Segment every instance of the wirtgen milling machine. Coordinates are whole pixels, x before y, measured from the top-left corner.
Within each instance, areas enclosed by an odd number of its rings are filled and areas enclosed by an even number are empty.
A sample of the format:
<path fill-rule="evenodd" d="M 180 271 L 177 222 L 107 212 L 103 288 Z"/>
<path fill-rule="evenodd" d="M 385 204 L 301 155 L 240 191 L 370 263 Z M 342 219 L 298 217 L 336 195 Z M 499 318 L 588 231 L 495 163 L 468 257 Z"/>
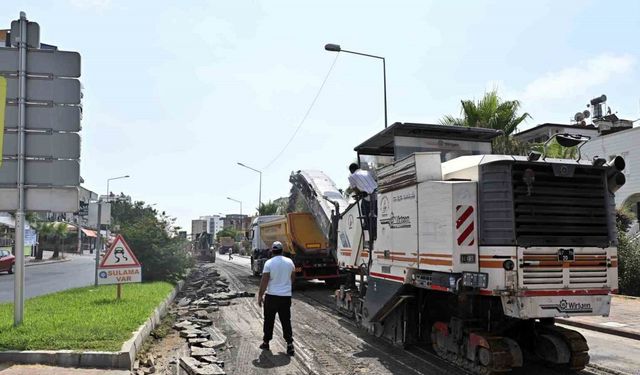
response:
<path fill-rule="evenodd" d="M 314 213 L 320 218 L 333 206 L 332 226 L 324 217 L 327 234 L 335 245 L 338 265 L 353 276 L 335 293 L 338 306 L 371 333 L 402 345 L 430 342 L 437 354 L 476 373 L 485 374 L 504 372 L 523 365 L 529 354 L 574 371 L 584 368 L 589 360 L 587 343 L 581 333 L 554 325 L 554 318 L 590 315 L 609 315 L 611 294 L 618 288 L 614 192 L 625 183 L 623 158 L 586 160 L 550 159 L 536 152 L 524 157 L 491 154 L 491 140 L 500 133 L 486 129 L 403 123 L 396 123 L 356 147 L 361 166 L 372 170 L 378 179 L 376 232 L 365 227 L 358 202 L 351 203 L 338 199 L 333 182 L 320 172 L 301 171 L 291 176 L 291 181 L 312 205 L 324 207 Z M 564 145 L 579 145 L 588 138 L 560 134 L 554 138 Z"/>

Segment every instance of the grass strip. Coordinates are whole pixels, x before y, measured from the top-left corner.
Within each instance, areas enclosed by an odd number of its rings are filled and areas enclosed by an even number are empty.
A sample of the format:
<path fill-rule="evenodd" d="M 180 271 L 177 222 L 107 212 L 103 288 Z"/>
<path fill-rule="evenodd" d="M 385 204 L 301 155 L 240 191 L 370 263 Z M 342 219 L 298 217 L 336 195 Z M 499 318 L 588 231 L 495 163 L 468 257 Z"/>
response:
<path fill-rule="evenodd" d="M 166 298 L 173 288 L 171 284 L 163 282 L 123 284 L 122 300 L 116 301 L 116 285 L 78 288 L 33 298 L 25 301 L 24 323 L 17 328 L 13 327 L 13 303 L 0 304 L 0 350 L 84 350 L 117 351 L 148 318 L 157 306 Z"/>

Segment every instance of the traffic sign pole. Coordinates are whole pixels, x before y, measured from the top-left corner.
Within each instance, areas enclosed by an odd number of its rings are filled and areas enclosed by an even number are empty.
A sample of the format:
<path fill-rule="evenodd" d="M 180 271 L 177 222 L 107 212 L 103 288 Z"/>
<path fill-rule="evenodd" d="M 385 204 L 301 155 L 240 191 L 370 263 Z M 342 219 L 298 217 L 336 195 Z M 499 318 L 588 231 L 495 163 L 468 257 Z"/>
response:
<path fill-rule="evenodd" d="M 76 212 L 78 208 L 80 138 L 76 133 L 80 131 L 82 88 L 79 81 L 81 60 L 79 53 L 40 48 L 38 23 L 27 21 L 25 12 L 20 12 L 19 19 L 11 22 L 9 45 L 0 47 L 0 74 L 3 78 L 3 98 L 4 115 L 2 120 L 6 128 L 0 130 L 4 136 L 1 156 L 4 160 L 0 173 L 0 211 L 15 212 L 15 232 L 14 325 L 19 327 L 24 318 L 25 259 L 24 255 L 26 211 Z"/>
<path fill-rule="evenodd" d="M 102 206 L 102 201 L 103 200 L 99 199 L 97 209 L 97 236 L 95 254 L 95 286 L 98 286 L 98 278 L 100 259 L 100 252 L 102 247 L 101 224 L 101 218 L 102 214 L 101 210 Z"/>
<path fill-rule="evenodd" d="M 25 269 L 24 264 L 24 231 L 25 221 L 24 198 L 24 183 L 25 129 L 26 94 L 27 40 L 27 22 L 25 12 L 20 12 L 19 27 L 20 32 L 18 46 L 19 53 L 18 82 L 18 174 L 17 186 L 18 190 L 18 210 L 16 211 L 15 230 L 15 250 L 16 264 L 14 284 L 14 326 L 18 326 L 22 324 L 24 313 L 24 285 L 25 277 L 24 273 Z"/>

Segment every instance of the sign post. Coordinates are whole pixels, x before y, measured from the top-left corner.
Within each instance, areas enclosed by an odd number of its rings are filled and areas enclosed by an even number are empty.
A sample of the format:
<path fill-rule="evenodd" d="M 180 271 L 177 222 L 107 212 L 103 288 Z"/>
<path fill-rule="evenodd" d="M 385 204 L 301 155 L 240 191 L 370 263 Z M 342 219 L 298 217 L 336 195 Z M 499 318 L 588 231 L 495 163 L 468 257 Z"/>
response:
<path fill-rule="evenodd" d="M 81 108 L 80 62 L 80 55 L 76 52 L 59 51 L 57 47 L 41 45 L 39 24 L 27 20 L 25 12 L 20 12 L 20 18 L 11 23 L 8 47 L 0 47 L 0 100 L 2 104 L 0 111 L 0 140 L 4 147 L 0 147 L 0 211 L 15 211 L 15 246 L 14 325 L 19 327 L 24 317 L 24 297 L 25 271 L 24 266 L 25 220 L 26 211 L 78 212 L 80 177 L 79 173 L 80 137 L 76 133 L 80 131 Z"/>
<path fill-rule="evenodd" d="M 121 285 L 125 283 L 137 283 L 141 282 L 141 266 L 135 255 L 121 235 L 118 235 L 114 242 L 106 253 L 99 266 L 98 271 L 98 284 L 102 285 L 117 284 L 117 299 L 120 300 L 121 296 Z"/>

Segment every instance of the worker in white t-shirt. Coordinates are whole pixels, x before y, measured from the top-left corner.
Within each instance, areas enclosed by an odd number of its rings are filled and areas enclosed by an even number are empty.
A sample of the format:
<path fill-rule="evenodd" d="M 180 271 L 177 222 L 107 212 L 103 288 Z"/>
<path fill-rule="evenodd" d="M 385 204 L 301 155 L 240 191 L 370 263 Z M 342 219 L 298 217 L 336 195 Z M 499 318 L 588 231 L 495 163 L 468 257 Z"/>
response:
<path fill-rule="evenodd" d="M 282 326 L 283 336 L 287 344 L 287 354 L 293 357 L 294 351 L 290 307 L 291 307 L 292 285 L 295 279 L 295 267 L 293 261 L 289 258 L 283 256 L 283 244 L 277 241 L 272 244 L 271 248 L 272 258 L 267 261 L 264 265 L 258 298 L 258 305 L 262 306 L 264 301 L 264 324 L 263 328 L 264 332 L 263 342 L 259 348 L 263 350 L 269 350 L 269 342 L 272 338 L 276 314 L 278 314 Z"/>
<path fill-rule="evenodd" d="M 358 164 L 352 163 L 349 167 L 350 174 L 348 178 L 350 186 L 356 193 L 361 198 L 360 203 L 362 217 L 364 218 L 364 224 L 366 229 L 370 231 L 370 238 L 375 239 L 377 236 L 376 226 L 377 210 L 377 201 L 376 201 L 378 185 L 372 174 L 368 171 L 359 168 Z"/>

